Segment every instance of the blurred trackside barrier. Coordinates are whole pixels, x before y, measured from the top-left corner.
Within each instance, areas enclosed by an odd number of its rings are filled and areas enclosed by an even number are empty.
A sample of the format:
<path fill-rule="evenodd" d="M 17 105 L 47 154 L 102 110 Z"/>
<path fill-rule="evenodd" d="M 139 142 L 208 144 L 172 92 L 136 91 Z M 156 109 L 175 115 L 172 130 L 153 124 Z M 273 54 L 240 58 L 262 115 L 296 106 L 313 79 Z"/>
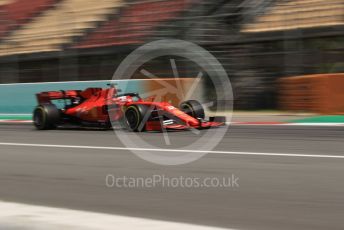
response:
<path fill-rule="evenodd" d="M 325 114 L 344 114 L 344 73 L 337 73 L 335 74 L 323 74 L 289 77 L 283 78 L 279 80 L 280 91 L 279 98 L 280 109 L 298 112 L 307 112 Z"/>
<path fill-rule="evenodd" d="M 75 89 L 79 90 L 83 90 L 89 87 L 98 87 L 105 88 L 110 81 L 79 81 L 77 82 L 62 82 L 40 83 L 3 84 L 0 84 L 0 114 L 31 114 L 37 102 L 35 96 L 36 93 L 44 91 L 54 91 Z M 132 92 L 136 92 L 144 96 L 146 95 L 150 96 L 148 92 L 161 89 L 160 92 L 164 92 L 161 95 L 162 100 L 169 101 L 176 106 L 181 102 L 173 91 L 175 87 L 182 86 L 180 91 L 185 96 L 195 79 L 189 78 L 181 79 L 177 81 L 171 77 L 171 79 L 143 80 L 143 79 L 111 81 L 118 84 L 118 88 L 124 91 L 121 93 Z M 168 86 L 172 86 L 172 88 L 165 88 Z M 201 95 L 200 91 L 196 94 Z"/>

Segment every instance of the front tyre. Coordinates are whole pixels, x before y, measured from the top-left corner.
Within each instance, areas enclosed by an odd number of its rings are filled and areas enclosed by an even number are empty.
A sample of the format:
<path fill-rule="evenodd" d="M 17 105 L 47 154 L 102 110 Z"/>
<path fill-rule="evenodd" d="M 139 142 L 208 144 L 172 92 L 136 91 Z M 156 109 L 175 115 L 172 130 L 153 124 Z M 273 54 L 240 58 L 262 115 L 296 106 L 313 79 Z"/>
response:
<path fill-rule="evenodd" d="M 204 119 L 205 118 L 205 114 L 204 109 L 201 103 L 195 100 L 190 100 L 183 102 L 180 106 L 180 110 L 189 115 L 197 119 L 198 118 Z"/>
<path fill-rule="evenodd" d="M 33 122 L 35 127 L 39 130 L 44 130 L 55 129 L 60 120 L 60 112 L 55 105 L 51 104 L 46 104 L 48 105 L 40 105 L 36 107 L 33 113 Z"/>
<path fill-rule="evenodd" d="M 139 105 L 132 105 L 128 107 L 125 113 L 125 116 L 127 128 L 129 131 L 140 132 L 145 131 L 145 123 L 148 119 L 150 115 L 149 112 L 149 110 L 147 106 L 138 104 Z"/>

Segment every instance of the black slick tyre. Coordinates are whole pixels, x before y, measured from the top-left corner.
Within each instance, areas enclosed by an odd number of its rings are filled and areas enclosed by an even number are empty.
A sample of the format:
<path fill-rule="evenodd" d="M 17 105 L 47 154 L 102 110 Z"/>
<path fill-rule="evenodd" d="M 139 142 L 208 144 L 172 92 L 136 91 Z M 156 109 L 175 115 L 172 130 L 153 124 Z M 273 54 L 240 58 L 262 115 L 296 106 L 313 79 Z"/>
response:
<path fill-rule="evenodd" d="M 44 130 L 55 129 L 60 120 L 60 112 L 55 105 L 51 104 L 47 104 L 45 105 L 40 105 L 36 107 L 33 113 L 33 122 L 35 127 L 39 130 Z"/>
<path fill-rule="evenodd" d="M 183 102 L 180 106 L 180 110 L 189 115 L 197 119 L 198 118 L 204 119 L 205 118 L 205 114 L 204 109 L 200 102 L 199 102 L 195 100 L 190 100 Z"/>
<path fill-rule="evenodd" d="M 137 132 L 141 132 L 145 131 L 145 122 L 149 119 L 144 119 L 147 117 L 145 116 L 150 116 L 150 115 L 146 113 L 149 113 L 149 109 L 148 106 L 139 104 L 135 105 L 132 105 L 127 108 L 125 114 L 126 125 L 128 130 L 131 131 Z"/>

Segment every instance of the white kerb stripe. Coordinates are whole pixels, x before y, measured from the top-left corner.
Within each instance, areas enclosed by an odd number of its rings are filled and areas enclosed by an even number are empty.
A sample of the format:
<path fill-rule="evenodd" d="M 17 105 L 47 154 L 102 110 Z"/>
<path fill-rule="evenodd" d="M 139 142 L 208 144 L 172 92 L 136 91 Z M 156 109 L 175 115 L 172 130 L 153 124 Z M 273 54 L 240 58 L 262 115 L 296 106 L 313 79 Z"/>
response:
<path fill-rule="evenodd" d="M 171 222 L 156 220 L 107 214 L 58 208 L 46 207 L 22 204 L 5 202 L 0 202 L 0 229 L 16 229 L 55 230 L 110 230 L 117 229 L 122 230 L 126 229 L 135 230 L 174 230 L 178 229 L 185 230 L 223 230 L 220 228 L 201 226 L 197 225 Z"/>

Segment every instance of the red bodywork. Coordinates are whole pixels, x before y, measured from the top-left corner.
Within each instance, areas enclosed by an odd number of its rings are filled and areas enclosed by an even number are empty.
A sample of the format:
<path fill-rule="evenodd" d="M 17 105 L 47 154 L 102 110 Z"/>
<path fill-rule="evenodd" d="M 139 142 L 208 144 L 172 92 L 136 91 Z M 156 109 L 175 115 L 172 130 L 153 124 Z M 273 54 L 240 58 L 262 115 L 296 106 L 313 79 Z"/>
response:
<path fill-rule="evenodd" d="M 65 123 L 72 123 L 102 125 L 106 125 L 110 126 L 111 122 L 118 121 L 124 118 L 126 109 L 132 105 L 136 105 L 141 104 L 146 105 L 155 110 L 160 112 L 171 121 L 167 124 L 158 120 L 153 121 L 148 119 L 145 124 L 146 131 L 160 131 L 164 129 L 169 129 L 180 130 L 194 128 L 200 129 L 220 126 L 224 125 L 224 122 L 206 121 L 202 121 L 187 114 L 166 102 L 155 102 L 154 98 L 144 99 L 130 95 L 122 96 L 117 94 L 117 90 L 115 87 L 103 88 L 89 88 L 83 91 L 77 90 L 43 92 L 36 95 L 39 104 L 49 104 L 53 103 L 53 100 L 68 100 L 69 102 L 61 110 Z"/>

